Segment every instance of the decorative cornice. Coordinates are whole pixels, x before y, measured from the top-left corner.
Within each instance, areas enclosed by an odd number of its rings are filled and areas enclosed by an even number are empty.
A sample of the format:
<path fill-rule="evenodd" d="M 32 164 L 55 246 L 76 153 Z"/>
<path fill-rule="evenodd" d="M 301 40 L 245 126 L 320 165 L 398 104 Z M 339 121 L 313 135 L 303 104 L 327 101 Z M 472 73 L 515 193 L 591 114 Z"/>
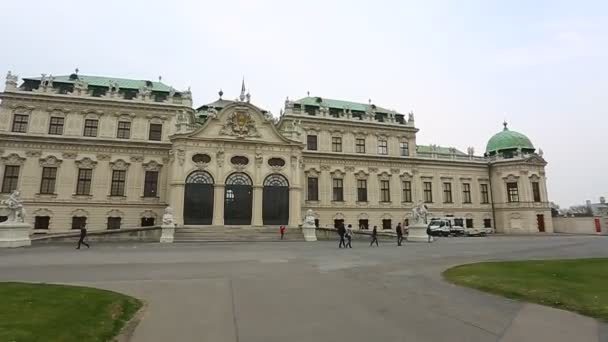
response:
<path fill-rule="evenodd" d="M 39 162 L 40 166 L 43 167 L 59 167 L 61 164 L 63 162 L 54 156 L 50 155 L 48 156 L 40 159 Z"/>
<path fill-rule="evenodd" d="M 7 156 L 1 157 L 0 159 L 2 159 L 5 165 L 23 165 L 26 159 L 26 158 L 20 156 L 16 153 L 12 153 Z"/>

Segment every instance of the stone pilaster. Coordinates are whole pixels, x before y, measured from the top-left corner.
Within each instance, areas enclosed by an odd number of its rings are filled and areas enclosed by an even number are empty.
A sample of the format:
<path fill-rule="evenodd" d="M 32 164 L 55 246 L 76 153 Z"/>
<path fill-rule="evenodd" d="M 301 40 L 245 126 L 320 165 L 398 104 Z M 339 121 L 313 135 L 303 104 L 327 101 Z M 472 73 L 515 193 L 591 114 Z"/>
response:
<path fill-rule="evenodd" d="M 263 202 L 262 204 L 263 198 L 263 186 L 257 185 L 253 185 L 253 201 L 252 226 L 263 226 Z"/>
<path fill-rule="evenodd" d="M 225 184 L 214 184 L 214 198 L 213 217 L 212 224 L 215 226 L 220 226 L 224 224 L 224 202 Z"/>

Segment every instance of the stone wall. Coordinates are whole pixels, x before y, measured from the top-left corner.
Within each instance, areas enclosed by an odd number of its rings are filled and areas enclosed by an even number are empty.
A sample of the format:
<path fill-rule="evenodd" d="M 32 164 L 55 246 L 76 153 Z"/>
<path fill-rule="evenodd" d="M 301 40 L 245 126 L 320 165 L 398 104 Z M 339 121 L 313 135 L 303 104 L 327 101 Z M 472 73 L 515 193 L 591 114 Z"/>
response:
<path fill-rule="evenodd" d="M 607 227 L 608 220 L 604 219 L 603 221 L 601 217 L 554 217 L 553 220 L 554 231 L 557 233 L 587 234 L 608 234 L 608 225 Z M 596 219 L 600 220 L 601 233 L 597 233 L 595 222 Z"/>
<path fill-rule="evenodd" d="M 136 228 L 105 231 L 94 231 L 88 232 L 85 241 L 128 241 L 151 242 L 160 242 L 161 228 L 159 227 L 146 227 L 144 228 Z M 32 242 L 35 243 L 62 242 L 77 242 L 79 238 L 79 230 L 78 232 L 55 234 L 36 234 L 32 236 Z"/>

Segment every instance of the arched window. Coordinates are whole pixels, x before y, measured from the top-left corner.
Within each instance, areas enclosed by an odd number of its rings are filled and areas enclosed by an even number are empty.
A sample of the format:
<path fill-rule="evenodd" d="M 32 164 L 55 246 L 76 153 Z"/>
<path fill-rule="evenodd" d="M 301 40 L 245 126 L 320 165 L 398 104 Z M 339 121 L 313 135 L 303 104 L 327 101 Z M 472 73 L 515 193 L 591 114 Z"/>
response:
<path fill-rule="evenodd" d="M 226 183 L 228 185 L 252 185 L 252 182 L 250 178 L 246 174 L 242 173 L 233 173 L 227 178 Z"/>
<path fill-rule="evenodd" d="M 214 182 L 212 176 L 208 173 L 204 171 L 195 171 L 188 176 L 186 180 L 186 183 L 204 184 L 214 184 Z"/>
<path fill-rule="evenodd" d="M 288 181 L 283 175 L 277 174 L 272 174 L 267 177 L 266 178 L 263 185 L 266 186 L 284 187 L 288 187 L 289 185 Z"/>

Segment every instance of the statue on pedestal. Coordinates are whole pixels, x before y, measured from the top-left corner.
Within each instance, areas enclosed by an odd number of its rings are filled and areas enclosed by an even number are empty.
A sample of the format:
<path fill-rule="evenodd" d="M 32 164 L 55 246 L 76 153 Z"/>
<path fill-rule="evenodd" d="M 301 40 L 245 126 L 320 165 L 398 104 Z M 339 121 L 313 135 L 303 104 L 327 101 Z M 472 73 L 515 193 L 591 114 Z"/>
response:
<path fill-rule="evenodd" d="M 309 209 L 308 209 L 305 216 L 302 226 L 302 230 L 304 237 L 305 241 L 317 241 L 316 230 L 315 218 L 313 210 Z"/>
<path fill-rule="evenodd" d="M 173 226 L 174 224 L 174 216 L 173 214 L 174 212 L 172 207 L 169 206 L 165 208 L 164 213 L 162 219 L 162 225 L 165 226 L 165 225 L 169 226 Z"/>
<path fill-rule="evenodd" d="M 311 209 L 308 209 L 305 217 L 303 226 L 316 226 L 315 222 L 315 218 L 314 213 Z"/>
<path fill-rule="evenodd" d="M 415 224 L 422 224 L 426 225 L 428 222 L 427 223 L 428 207 L 421 201 L 419 201 L 418 205 L 412 209 L 412 215 L 414 223 Z"/>
<path fill-rule="evenodd" d="M 15 223 L 15 222 L 20 223 L 24 223 L 26 213 L 22 203 L 23 202 L 20 197 L 20 190 L 14 190 L 7 199 L 1 201 L 0 204 L 6 205 L 10 212 L 7 221 L 3 222 L 6 224 Z"/>

